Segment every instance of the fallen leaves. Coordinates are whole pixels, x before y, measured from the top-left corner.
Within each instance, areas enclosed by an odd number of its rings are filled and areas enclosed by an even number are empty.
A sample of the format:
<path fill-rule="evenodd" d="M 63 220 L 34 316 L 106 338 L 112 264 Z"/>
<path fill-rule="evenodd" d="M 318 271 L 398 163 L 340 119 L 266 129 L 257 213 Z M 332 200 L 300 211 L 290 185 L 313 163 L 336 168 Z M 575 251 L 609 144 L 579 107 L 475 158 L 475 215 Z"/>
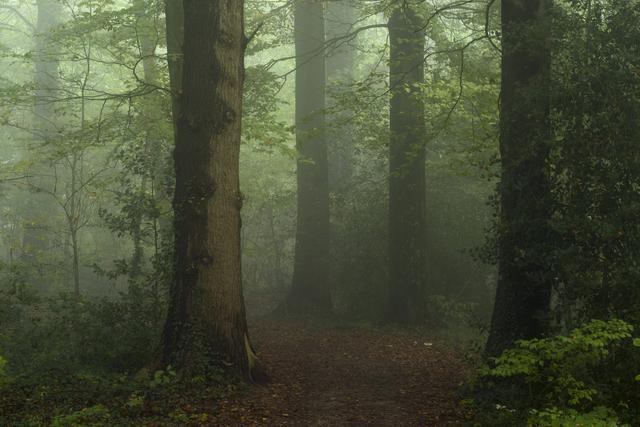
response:
<path fill-rule="evenodd" d="M 433 342 L 418 334 L 402 331 L 336 328 L 317 326 L 303 327 L 291 324 L 262 322 L 259 326 L 252 329 L 252 337 L 261 358 L 266 362 L 272 382 L 264 387 L 251 388 L 235 400 L 218 404 L 215 425 L 278 426 L 320 425 L 327 426 L 371 425 L 378 426 L 441 426 L 454 425 L 465 418 L 465 412 L 458 407 L 457 388 L 469 372 L 458 351 L 446 342 Z M 244 408 L 240 419 L 236 407 Z"/>

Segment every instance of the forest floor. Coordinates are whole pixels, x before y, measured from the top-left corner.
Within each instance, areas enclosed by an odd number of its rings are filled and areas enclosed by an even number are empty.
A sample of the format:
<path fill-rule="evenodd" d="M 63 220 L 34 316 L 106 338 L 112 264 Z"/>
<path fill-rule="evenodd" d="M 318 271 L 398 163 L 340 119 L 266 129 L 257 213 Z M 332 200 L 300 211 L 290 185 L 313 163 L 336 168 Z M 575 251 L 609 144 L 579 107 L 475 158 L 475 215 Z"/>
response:
<path fill-rule="evenodd" d="M 460 396 L 456 393 L 469 375 L 469 366 L 464 360 L 461 352 L 445 340 L 428 339 L 420 333 L 386 329 L 382 330 L 360 327 L 342 327 L 313 324 L 297 325 L 280 322 L 261 322 L 251 328 L 254 346 L 268 368 L 270 381 L 267 385 L 251 388 L 236 397 L 220 401 L 210 425 L 275 426 L 440 426 L 458 425 L 468 414 L 459 406 Z"/>
<path fill-rule="evenodd" d="M 261 319 L 252 321 L 250 329 L 254 346 L 267 368 L 271 380 L 264 386 L 240 386 L 221 377 L 220 382 L 202 383 L 182 383 L 166 371 L 158 371 L 151 377 L 132 378 L 128 375 L 106 374 L 67 370 L 39 371 L 34 375 L 20 375 L 4 385 L 0 380 L 0 426 L 51 426 L 66 427 L 91 426 L 146 426 L 150 427 L 169 426 L 266 426 L 415 426 L 432 427 L 457 425 L 470 415 L 459 404 L 461 397 L 458 392 L 471 372 L 471 363 L 465 361 L 462 350 L 452 345 L 451 340 L 436 338 L 433 333 L 349 325 L 318 321 L 294 322 Z"/>

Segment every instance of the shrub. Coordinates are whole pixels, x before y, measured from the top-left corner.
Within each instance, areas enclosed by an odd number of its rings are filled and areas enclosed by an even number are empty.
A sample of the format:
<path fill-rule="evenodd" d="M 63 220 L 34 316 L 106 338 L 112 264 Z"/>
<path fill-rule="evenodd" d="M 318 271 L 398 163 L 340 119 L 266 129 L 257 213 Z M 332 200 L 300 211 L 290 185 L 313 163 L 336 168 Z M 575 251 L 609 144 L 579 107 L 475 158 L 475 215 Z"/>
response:
<path fill-rule="evenodd" d="M 0 358 L 0 387 L 7 381 L 7 377 L 6 368 L 7 362 L 1 355 Z"/>
<path fill-rule="evenodd" d="M 532 410 L 531 415 L 528 422 L 529 426 L 542 427 L 620 427 L 621 425 L 617 416 L 613 411 L 605 407 L 595 407 L 592 411 L 585 413 L 581 413 L 573 409 L 565 410 L 554 408 L 542 411 Z"/>
<path fill-rule="evenodd" d="M 85 408 L 68 415 L 58 416 L 53 418 L 51 424 L 52 427 L 72 427 L 101 426 L 108 425 L 111 416 L 108 408 L 103 405 L 100 404 Z"/>
<path fill-rule="evenodd" d="M 542 426 L 619 425 L 618 418 L 624 422 L 637 422 L 637 411 L 640 388 L 634 378 L 634 365 L 637 355 L 632 344 L 639 344 L 637 340 L 631 341 L 632 326 L 620 320 L 601 321 L 594 320 L 564 336 L 557 336 L 518 342 L 515 347 L 507 350 L 497 358 L 493 358 L 479 372 L 480 395 L 489 400 L 484 402 L 484 412 L 495 412 L 496 408 L 521 420 L 528 419 L 529 425 Z"/>
<path fill-rule="evenodd" d="M 24 319 L 13 323 L 11 327 L 0 331 L 0 345 L 11 362 L 12 369 L 18 372 L 35 372 L 52 369 L 73 371 L 84 370 L 99 372 L 132 372 L 138 370 L 149 360 L 159 335 L 159 323 L 154 321 L 151 309 L 148 304 L 139 304 L 127 295 L 123 295 L 120 299 L 108 299 L 92 300 L 64 294 L 47 300 L 37 306 L 30 306 Z"/>
<path fill-rule="evenodd" d="M 640 339 L 634 339 L 634 341 L 633 342 L 635 347 L 640 347 Z M 640 374 L 637 374 L 635 378 L 636 381 L 640 381 Z"/>

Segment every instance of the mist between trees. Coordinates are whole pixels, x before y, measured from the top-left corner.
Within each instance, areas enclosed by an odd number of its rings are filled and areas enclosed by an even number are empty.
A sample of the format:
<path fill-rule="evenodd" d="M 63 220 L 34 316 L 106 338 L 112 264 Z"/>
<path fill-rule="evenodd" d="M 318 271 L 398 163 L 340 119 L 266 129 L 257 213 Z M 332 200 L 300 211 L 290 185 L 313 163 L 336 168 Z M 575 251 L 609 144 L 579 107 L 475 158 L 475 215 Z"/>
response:
<path fill-rule="evenodd" d="M 416 371 L 400 373 L 383 394 L 411 380 L 401 376 L 429 377 L 418 365 L 438 362 L 463 375 L 462 398 L 447 394 L 461 385 L 423 386 L 395 410 L 383 406 L 359 420 L 389 425 L 633 425 L 638 419 L 640 357 L 633 350 L 633 329 L 640 321 L 639 213 L 640 199 L 640 3 L 636 0 L 220 0 L 0 0 L 0 347 L 0 394 L 15 393 L 28 401 L 39 383 L 63 395 L 0 415 L 6 425 L 285 425 L 291 411 L 293 425 L 361 425 L 322 417 L 333 410 L 321 395 L 313 411 L 302 401 L 281 409 L 271 396 L 263 405 L 285 415 L 271 419 L 251 410 L 243 422 L 225 404 L 264 400 L 236 388 L 239 383 L 281 384 L 287 351 L 319 333 L 327 343 L 341 327 L 379 343 L 412 334 L 403 345 L 421 342 L 453 357 L 416 355 Z M 84 375 L 109 383 L 84 401 L 59 383 L 60 376 L 87 385 Z M 170 394 L 198 409 L 177 406 L 148 409 Z M 191 395 L 204 386 L 208 402 L 223 402 L 216 412 Z M 445 409 L 420 400 L 431 392 L 444 395 Z M 364 392 L 362 401 L 400 401 Z M 319 389 L 320 374 L 299 386 Z M 365 371 L 375 357 L 357 359 Z M 325 358 L 341 351 L 340 345 L 325 351 Z M 283 338 L 271 343 L 274 331 L 283 331 Z M 293 371 L 307 366 L 291 360 Z"/>

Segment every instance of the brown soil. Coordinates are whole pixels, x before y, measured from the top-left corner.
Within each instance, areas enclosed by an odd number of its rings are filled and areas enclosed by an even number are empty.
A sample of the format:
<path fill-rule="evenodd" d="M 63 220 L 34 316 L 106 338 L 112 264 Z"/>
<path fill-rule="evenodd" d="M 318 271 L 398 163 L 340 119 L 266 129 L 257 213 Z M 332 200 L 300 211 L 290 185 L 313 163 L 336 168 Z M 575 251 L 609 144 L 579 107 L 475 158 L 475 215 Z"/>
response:
<path fill-rule="evenodd" d="M 280 323 L 263 323 L 252 327 L 251 331 L 256 350 L 267 366 L 271 380 L 269 384 L 251 388 L 236 399 L 221 401 L 211 425 L 248 426 L 448 426 L 458 424 L 467 415 L 458 407 L 459 397 L 456 392 L 469 373 L 457 350 L 444 341 L 431 339 L 415 332 L 312 326 L 296 326 Z"/>

